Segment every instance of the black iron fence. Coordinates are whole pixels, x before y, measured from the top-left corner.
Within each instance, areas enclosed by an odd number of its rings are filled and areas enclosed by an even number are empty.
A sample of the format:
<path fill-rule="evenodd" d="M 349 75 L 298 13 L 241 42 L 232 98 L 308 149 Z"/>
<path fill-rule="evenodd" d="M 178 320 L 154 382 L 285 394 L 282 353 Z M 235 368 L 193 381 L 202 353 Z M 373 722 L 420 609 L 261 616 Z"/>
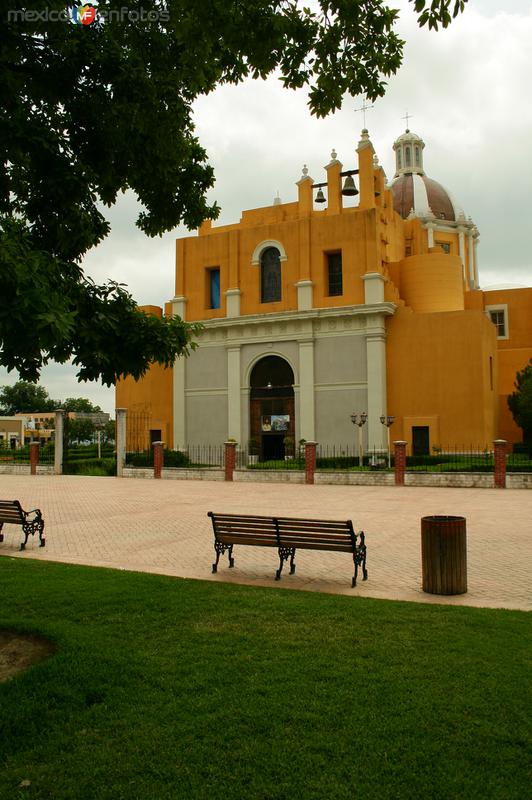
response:
<path fill-rule="evenodd" d="M 13 464 L 30 465 L 30 445 L 25 445 L 22 447 L 16 448 L 4 447 L 0 447 L 0 464 Z M 54 465 L 54 458 L 55 448 L 53 443 L 41 444 L 39 448 L 39 464 L 46 465 Z"/>
<path fill-rule="evenodd" d="M 414 472 L 494 472 L 494 455 L 493 446 L 458 446 L 444 447 L 425 455 L 414 455 L 407 449 L 406 470 Z M 356 445 L 344 445 L 318 444 L 316 450 L 316 471 L 380 471 L 393 470 L 395 465 L 393 446 L 390 453 L 385 450 L 366 450 L 361 454 Z M 262 460 L 254 444 L 247 443 L 236 447 L 236 469 L 265 470 L 305 470 L 305 445 L 295 445 L 294 450 L 280 459 Z M 207 445 L 197 444 L 178 451 L 164 449 L 164 468 L 224 468 L 224 445 Z M 532 452 L 514 452 L 507 455 L 507 472 L 532 472 Z M 126 466 L 135 467 L 153 468 L 153 446 L 147 449 L 129 450 L 126 454 Z"/>
<path fill-rule="evenodd" d="M 164 449 L 163 453 L 164 461 L 164 468 L 221 468 L 224 464 L 224 445 L 191 445 L 183 450 L 176 450 Z M 153 447 L 147 449 L 126 452 L 126 467 L 153 467 L 154 460 Z"/>

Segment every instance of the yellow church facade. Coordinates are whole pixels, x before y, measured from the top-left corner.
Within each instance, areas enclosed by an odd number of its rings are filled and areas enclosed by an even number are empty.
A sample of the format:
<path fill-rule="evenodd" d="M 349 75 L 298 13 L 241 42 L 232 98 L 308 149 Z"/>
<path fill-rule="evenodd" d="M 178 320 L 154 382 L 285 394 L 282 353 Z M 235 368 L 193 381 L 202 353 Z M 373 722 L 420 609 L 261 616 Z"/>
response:
<path fill-rule="evenodd" d="M 438 447 L 487 446 L 497 437 L 519 442 L 521 435 L 505 405 L 517 373 L 532 356 L 532 289 L 481 291 L 477 258 L 478 230 L 441 185 L 427 177 L 423 164 L 424 142 L 408 130 L 395 141 L 396 174 L 388 185 L 367 131 L 363 130 L 352 164 L 344 168 L 333 152 L 321 180 L 313 181 L 305 167 L 297 186 L 297 200 L 243 212 L 239 223 L 221 226 L 204 223 L 196 235 L 176 240 L 175 294 L 163 311 L 204 325 L 197 350 L 168 370 L 154 366 L 142 381 L 122 380 L 116 387 L 117 406 L 147 414 L 152 439 L 161 438 L 174 450 L 234 438 L 244 447 L 252 440 L 263 458 L 283 455 L 286 438 L 339 446 L 355 441 L 351 413 L 367 413 L 363 445 L 370 450 L 386 450 L 388 433 L 380 417 L 394 415 L 391 438 L 407 440 L 411 452 L 424 453 Z M 158 307 L 144 307 L 146 313 L 163 314 Z"/>

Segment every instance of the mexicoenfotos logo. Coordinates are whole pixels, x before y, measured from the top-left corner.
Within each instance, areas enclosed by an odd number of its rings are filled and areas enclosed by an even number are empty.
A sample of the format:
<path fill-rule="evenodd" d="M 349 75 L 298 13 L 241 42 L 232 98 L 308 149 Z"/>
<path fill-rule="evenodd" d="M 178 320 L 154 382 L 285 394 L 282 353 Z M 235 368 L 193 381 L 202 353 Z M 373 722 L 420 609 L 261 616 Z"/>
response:
<path fill-rule="evenodd" d="M 92 5 L 87 4 L 79 6 L 73 6 L 69 8 L 72 21 L 78 24 L 87 26 L 92 24 L 96 17 L 96 8 Z"/>
<path fill-rule="evenodd" d="M 168 9 L 164 6 L 158 10 L 152 8 L 146 9 L 142 7 L 130 10 L 126 5 L 115 9 L 99 8 L 91 2 L 85 2 L 81 0 L 76 5 L 73 1 L 63 9 L 12 9 L 7 11 L 7 21 L 11 23 L 24 22 L 68 22 L 88 27 L 97 21 L 103 24 L 116 22 L 125 23 L 164 23 L 169 21 L 170 15 Z"/>

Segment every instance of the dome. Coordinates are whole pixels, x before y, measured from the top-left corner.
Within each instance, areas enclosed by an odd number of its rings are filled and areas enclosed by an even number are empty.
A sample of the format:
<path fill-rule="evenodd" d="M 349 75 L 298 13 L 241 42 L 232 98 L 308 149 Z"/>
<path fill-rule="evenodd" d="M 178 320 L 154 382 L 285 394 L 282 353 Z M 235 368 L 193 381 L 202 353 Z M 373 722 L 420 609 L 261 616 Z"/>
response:
<path fill-rule="evenodd" d="M 429 178 L 425 174 L 405 173 L 393 180 L 391 187 L 394 200 L 394 210 L 406 219 L 412 211 L 417 216 L 431 216 L 450 221 L 457 221 L 459 216 L 463 216 L 463 212 L 453 201 L 447 190 L 438 182 Z"/>
<path fill-rule="evenodd" d="M 407 129 L 403 134 L 396 139 L 393 146 L 396 156 L 396 171 L 390 187 L 394 198 L 394 210 L 406 219 L 413 212 L 414 216 L 435 218 L 455 222 L 464 216 L 463 210 L 454 202 L 449 193 L 440 183 L 426 176 L 423 166 L 423 151 L 425 144 L 421 137 Z"/>

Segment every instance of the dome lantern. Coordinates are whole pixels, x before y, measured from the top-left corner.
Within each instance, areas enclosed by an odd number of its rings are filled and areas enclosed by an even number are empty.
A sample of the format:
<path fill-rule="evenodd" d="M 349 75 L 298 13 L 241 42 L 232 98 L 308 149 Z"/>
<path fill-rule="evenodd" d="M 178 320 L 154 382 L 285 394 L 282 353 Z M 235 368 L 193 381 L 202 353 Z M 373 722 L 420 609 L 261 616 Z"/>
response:
<path fill-rule="evenodd" d="M 421 138 L 416 134 L 407 129 L 404 134 L 398 137 L 394 143 L 393 147 L 396 157 L 396 171 L 394 177 L 404 174 L 424 174 L 423 163 L 423 151 L 425 144 Z"/>

